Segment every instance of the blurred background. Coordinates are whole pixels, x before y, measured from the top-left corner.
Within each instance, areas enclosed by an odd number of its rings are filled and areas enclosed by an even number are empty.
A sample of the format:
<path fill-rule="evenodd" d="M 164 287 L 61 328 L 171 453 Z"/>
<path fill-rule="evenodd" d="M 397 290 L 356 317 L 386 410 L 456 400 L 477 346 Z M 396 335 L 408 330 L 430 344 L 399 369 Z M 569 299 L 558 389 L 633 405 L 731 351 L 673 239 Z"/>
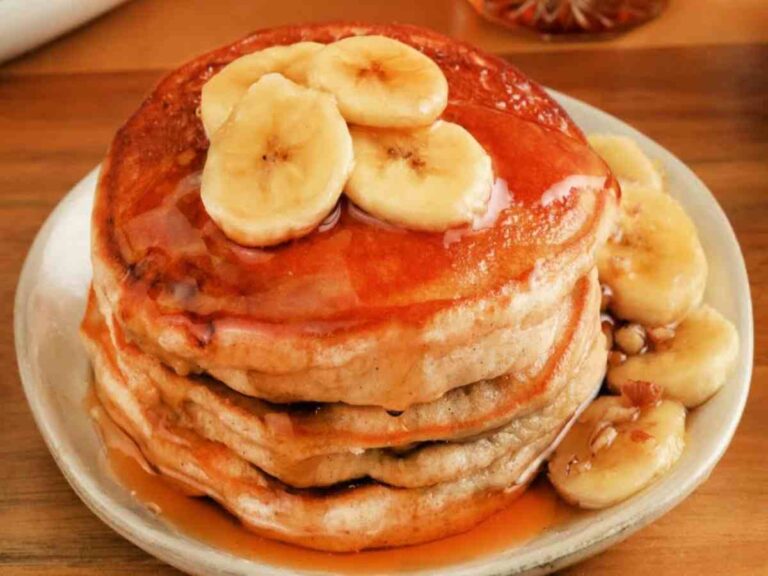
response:
<path fill-rule="evenodd" d="M 766 0 L 388 0 L 382 1 L 336 0 L 131 0 L 1 0 L 0 5 L 0 61 L 50 39 L 102 13 L 108 12 L 77 31 L 55 41 L 53 45 L 6 65 L 5 72 L 94 71 L 102 69 L 169 68 L 205 50 L 230 41 L 257 28 L 304 21 L 356 20 L 421 24 L 462 39 L 493 52 L 631 48 L 699 45 L 743 44 L 768 39 L 768 8 Z M 648 24 L 632 29 L 649 18 Z"/>

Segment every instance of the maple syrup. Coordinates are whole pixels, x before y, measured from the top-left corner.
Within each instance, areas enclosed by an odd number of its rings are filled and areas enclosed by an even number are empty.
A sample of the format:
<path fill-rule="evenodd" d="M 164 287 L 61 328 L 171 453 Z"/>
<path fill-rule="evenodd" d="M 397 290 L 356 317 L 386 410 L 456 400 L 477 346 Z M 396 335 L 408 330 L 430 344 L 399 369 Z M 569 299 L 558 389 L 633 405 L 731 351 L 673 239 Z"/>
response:
<path fill-rule="evenodd" d="M 452 303 L 489 293 L 505 283 L 524 278 L 536 263 L 567 248 L 562 243 L 580 231 L 567 227 L 578 208 L 571 195 L 544 208 L 538 202 L 551 187 L 572 176 L 609 177 L 608 169 L 587 144 L 582 133 L 545 91 L 511 65 L 432 32 L 406 26 L 323 24 L 284 27 L 262 32 L 194 60 L 168 76 L 117 134 L 103 171 L 94 214 L 97 242 L 116 268 L 126 293 L 133 290 L 137 307 L 154 300 L 160 313 L 193 316 L 207 322 L 227 318 L 280 326 L 285 329 L 330 333 L 392 320 L 419 322 Z M 204 211 L 195 182 L 204 165 L 208 142 L 197 113 L 202 85 L 234 57 L 272 45 L 306 41 L 329 42 L 366 31 L 370 34 L 384 34 L 416 46 L 441 67 L 448 81 L 451 104 L 443 117 L 464 126 L 489 151 L 497 176 L 505 182 L 512 201 L 487 228 L 445 241 L 443 234 L 396 230 L 368 225 L 342 211 L 337 220 L 300 239 L 264 250 L 250 250 L 228 240 Z M 189 193 L 177 195 L 178 187 Z"/>
<path fill-rule="evenodd" d="M 539 478 L 509 506 L 467 532 L 428 543 L 383 550 L 376 550 L 353 553 L 331 553 L 312 550 L 264 538 L 248 531 L 232 516 L 211 500 L 194 496 L 195 490 L 155 473 L 131 439 L 109 418 L 92 389 L 85 402 L 105 445 L 107 464 L 117 480 L 151 511 L 182 532 L 211 546 L 239 556 L 290 568 L 322 570 L 351 573 L 389 572 L 433 568 L 464 562 L 523 544 L 571 516 L 572 510 L 560 500 L 545 479 Z"/>
<path fill-rule="evenodd" d="M 584 143 L 564 133 L 513 114 L 469 103 L 450 104 L 443 117 L 466 128 L 492 157 L 496 179 L 496 204 L 466 232 L 459 229 L 441 233 L 419 232 L 381 223 L 377 226 L 353 207 L 335 210 L 320 228 L 300 239 L 269 249 L 246 248 L 231 242 L 211 220 L 201 202 L 199 191 L 202 156 L 175 170 L 145 194 L 125 206 L 123 222 L 116 225 L 137 261 L 129 270 L 137 285 L 150 285 L 149 295 L 168 311 L 179 310 L 213 320 L 216 314 L 290 326 L 313 326 L 314 331 L 347 328 L 392 318 L 417 321 L 460 299 L 492 291 L 501 285 L 529 274 L 546 250 L 556 254 L 567 230 L 579 216 L 579 190 L 606 185 L 610 174 L 605 164 Z"/>

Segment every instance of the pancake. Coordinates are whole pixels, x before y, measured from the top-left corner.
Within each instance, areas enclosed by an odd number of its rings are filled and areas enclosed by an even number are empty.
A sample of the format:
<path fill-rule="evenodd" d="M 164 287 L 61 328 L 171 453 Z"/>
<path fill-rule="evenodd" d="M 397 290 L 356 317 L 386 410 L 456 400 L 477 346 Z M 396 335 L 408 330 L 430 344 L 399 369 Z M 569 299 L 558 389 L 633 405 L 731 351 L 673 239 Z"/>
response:
<path fill-rule="evenodd" d="M 275 402 L 338 402 L 400 410 L 437 399 L 456 387 L 510 373 L 524 374 L 542 362 L 552 347 L 551 332 L 541 328 L 594 263 L 594 248 L 604 240 L 613 220 L 618 187 L 605 164 L 592 152 L 578 128 L 546 93 L 509 64 L 443 36 L 408 26 L 311 25 L 267 30 L 194 60 L 166 77 L 115 137 L 102 170 L 93 215 L 94 287 L 103 310 L 113 314 L 128 339 L 183 374 L 206 371 L 240 392 Z M 353 34 L 387 34 L 420 49 L 439 65 L 448 79 L 450 104 L 442 116 L 467 128 L 491 155 L 497 180 L 494 189 L 499 214 L 489 214 L 483 228 L 435 234 L 375 225 L 342 203 L 340 221 L 330 229 L 269 249 L 246 249 L 228 240 L 206 214 L 199 197 L 199 177 L 208 144 L 196 114 L 202 85 L 225 64 L 244 54 L 269 46 L 305 40 L 328 42 Z"/>
<path fill-rule="evenodd" d="M 419 488 L 396 488 L 373 482 L 304 490 L 291 488 L 263 473 L 223 444 L 207 440 L 195 432 L 176 425 L 164 404 L 147 402 L 154 395 L 151 389 L 132 387 L 122 376 L 116 362 L 105 346 L 92 350 L 97 397 L 112 419 L 134 440 L 149 463 L 160 472 L 187 487 L 190 493 L 210 496 L 238 517 L 248 529 L 265 536 L 312 548 L 331 551 L 348 551 L 418 543 L 464 531 L 505 506 L 522 492 L 546 456 L 581 408 L 577 405 L 572 406 L 572 415 L 556 431 L 546 434 L 516 451 L 498 458 L 490 465 L 456 480 Z"/>
<path fill-rule="evenodd" d="M 94 367 L 96 391 L 104 410 L 135 442 L 151 466 L 196 494 L 213 498 L 258 534 L 322 550 L 345 551 L 419 543 L 466 530 L 517 497 L 601 384 L 607 355 L 599 317 L 600 294 L 594 257 L 613 225 L 619 191 L 617 182 L 571 120 L 545 92 L 509 64 L 446 37 L 413 27 L 329 24 L 268 29 L 196 59 L 168 75 L 115 136 L 102 169 L 94 205 L 92 233 L 93 285 L 81 331 Z M 437 233 L 409 230 L 377 220 L 342 196 L 329 220 L 305 236 L 268 248 L 245 248 L 228 239 L 204 210 L 199 187 L 209 145 L 199 117 L 201 87 L 224 66 L 239 57 L 267 47 L 309 41 L 327 43 L 356 34 L 379 34 L 396 38 L 423 52 L 441 68 L 449 86 L 448 104 L 441 118 L 464 127 L 492 158 L 494 181 L 486 213 L 467 226 Z"/>
<path fill-rule="evenodd" d="M 526 379 L 506 376 L 461 387 L 430 403 L 412 406 L 401 413 L 393 413 L 379 407 L 364 407 L 341 404 L 278 405 L 243 396 L 207 377 L 182 377 L 126 341 L 118 325 L 111 321 L 111 341 L 101 345 L 116 348 L 116 358 L 121 370 L 131 380 L 148 380 L 156 387 L 164 402 L 186 417 L 190 426 L 204 430 L 218 429 L 218 435 L 237 436 L 237 443 L 255 450 L 266 450 L 281 460 L 300 460 L 320 455 L 341 452 L 359 452 L 370 448 L 407 446 L 416 442 L 466 438 L 501 426 L 516 417 L 523 416 L 543 407 L 559 393 L 584 360 L 599 330 L 599 289 L 594 272 L 578 284 L 567 304 L 564 325 L 547 361 L 536 374 Z M 91 298 L 84 323 L 85 331 L 96 335 L 101 319 Z M 110 339 L 108 335 L 99 335 L 103 339 Z"/>
<path fill-rule="evenodd" d="M 91 298 L 83 333 L 93 355 L 112 356 L 122 378 L 135 390 L 155 390 L 159 393 L 143 397 L 151 402 L 165 402 L 177 425 L 193 429 L 206 439 L 221 442 L 245 459 L 285 483 L 297 487 L 326 486 L 368 477 L 390 485 L 405 487 L 426 486 L 455 479 L 489 465 L 498 458 L 520 449 L 562 426 L 562 421 L 571 415 L 574 405 L 581 404 L 588 395 L 593 394 L 605 371 L 606 347 L 600 331 L 588 330 L 587 356 L 577 355 L 578 362 L 556 362 L 558 368 L 547 378 L 566 381 L 564 385 L 550 386 L 554 391 L 546 403 L 534 395 L 525 403 L 520 401 L 501 427 L 493 429 L 494 419 L 488 419 L 482 434 L 461 438 L 459 442 L 409 444 L 399 450 L 365 449 L 355 445 L 340 446 L 338 442 L 323 444 L 323 454 L 302 451 L 301 444 L 292 442 L 290 429 L 283 429 L 281 438 L 265 438 L 255 441 L 265 424 L 259 417 L 259 412 L 238 414 L 226 405 L 201 402 L 190 388 L 199 386 L 154 365 L 144 373 L 143 368 L 150 362 L 138 349 L 111 337 Z M 441 411 L 451 414 L 450 397 L 436 401 L 447 405 Z M 359 410 L 355 407 L 343 406 L 338 409 Z M 454 429 L 460 428 L 462 422 L 455 422 Z M 273 420 L 278 412 L 269 412 Z"/>

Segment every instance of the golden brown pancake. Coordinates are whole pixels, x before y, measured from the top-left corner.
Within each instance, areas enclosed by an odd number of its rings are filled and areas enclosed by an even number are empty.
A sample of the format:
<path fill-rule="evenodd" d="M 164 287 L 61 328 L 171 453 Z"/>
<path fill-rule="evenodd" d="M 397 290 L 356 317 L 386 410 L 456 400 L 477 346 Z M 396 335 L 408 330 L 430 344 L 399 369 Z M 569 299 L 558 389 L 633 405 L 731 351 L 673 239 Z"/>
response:
<path fill-rule="evenodd" d="M 598 303 L 600 294 L 593 274 L 578 284 L 569 302 L 566 329 L 558 337 L 558 343 L 541 369 L 527 380 L 506 375 L 493 380 L 475 383 L 453 390 L 434 402 L 415 405 L 399 413 L 372 406 L 365 407 L 340 404 L 279 405 L 244 396 L 206 376 L 181 377 L 157 360 L 126 341 L 123 333 L 110 316 L 106 316 L 110 326 L 112 344 L 123 371 L 133 371 L 143 374 L 157 385 L 164 402 L 202 424 L 226 414 L 225 425 L 241 432 L 243 442 L 269 447 L 287 457 L 297 454 L 301 457 L 367 448 L 404 446 L 415 442 L 464 438 L 502 425 L 515 417 L 539 408 L 551 400 L 562 388 L 570 375 L 583 360 L 599 329 Z M 83 328 L 94 332 L 103 320 L 91 297 Z"/>
<path fill-rule="evenodd" d="M 541 434 L 521 448 L 502 455 L 486 466 L 453 480 L 415 488 L 397 488 L 374 482 L 342 485 L 320 490 L 292 488 L 265 474 L 223 444 L 205 439 L 198 433 L 178 425 L 168 407 L 156 401 L 158 394 L 145 382 L 130 382 L 125 379 L 108 347 L 90 346 L 95 342 L 86 328 L 85 337 L 93 359 L 97 396 L 111 417 L 137 444 L 148 462 L 161 473 L 219 502 L 253 531 L 280 540 L 322 550 L 347 551 L 418 543 L 464 531 L 503 507 L 520 494 L 535 473 L 541 461 L 572 418 L 564 417 L 555 428 L 546 425 Z M 584 382 L 568 399 L 561 413 L 575 414 L 595 393 L 595 385 Z"/>
<path fill-rule="evenodd" d="M 177 424 L 194 430 L 206 439 L 219 441 L 247 460 L 287 484 L 300 487 L 323 486 L 368 477 L 390 485 L 416 487 L 452 480 L 486 465 L 505 454 L 522 448 L 546 432 L 559 428 L 573 410 L 574 400 L 579 404 L 601 379 L 605 368 L 606 349 L 597 326 L 599 291 L 594 276 L 581 283 L 574 298 L 577 332 L 564 334 L 566 344 L 530 382 L 517 382 L 502 378 L 457 389 L 428 405 L 413 406 L 400 416 L 349 405 L 301 407 L 280 406 L 241 396 L 223 386 L 197 378 L 179 376 L 123 339 L 113 322 L 111 336 L 91 297 L 83 330 L 94 353 L 113 356 L 123 379 L 137 389 L 155 390 L 151 402 L 164 402 Z M 460 440 L 434 444 L 435 440 Z M 365 438 L 361 440 L 359 430 L 365 430 Z"/>
<path fill-rule="evenodd" d="M 509 64 L 438 34 L 407 26 L 310 25 L 264 31 L 190 62 L 165 78 L 115 137 L 102 170 L 93 215 L 94 286 L 103 310 L 113 314 L 127 338 L 181 372 L 209 372 L 239 392 L 276 402 L 341 402 L 400 410 L 437 399 L 450 390 L 480 380 L 529 372 L 546 359 L 552 345 L 551 331 L 537 331 L 593 265 L 593 250 L 606 237 L 615 209 L 617 186 L 605 164 L 591 151 L 580 131 L 546 93 Z M 443 116 L 466 127 L 491 155 L 503 209 L 481 229 L 426 233 L 373 225 L 343 206 L 336 226 L 270 249 L 246 249 L 228 240 L 206 214 L 199 197 L 199 178 L 208 144 L 196 113 L 202 84 L 233 58 L 269 46 L 305 40 L 328 42 L 353 34 L 386 34 L 412 45 L 439 63 L 449 82 L 449 105 Z"/>

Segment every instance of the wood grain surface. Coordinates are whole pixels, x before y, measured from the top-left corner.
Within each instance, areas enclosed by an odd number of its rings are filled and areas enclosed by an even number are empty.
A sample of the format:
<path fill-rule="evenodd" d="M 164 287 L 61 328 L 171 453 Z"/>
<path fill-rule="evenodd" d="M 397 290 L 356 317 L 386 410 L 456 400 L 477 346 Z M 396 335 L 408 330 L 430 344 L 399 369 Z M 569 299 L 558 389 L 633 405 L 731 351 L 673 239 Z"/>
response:
<path fill-rule="evenodd" d="M 412 20 L 469 38 L 503 55 L 539 81 L 599 107 L 629 122 L 676 154 L 694 170 L 712 190 L 733 224 L 748 263 L 755 314 L 755 370 L 747 410 L 731 447 L 709 480 L 680 506 L 649 527 L 606 552 L 564 572 L 570 575 L 612 574 L 664 576 L 686 574 L 768 574 L 768 228 L 768 44 L 750 31 L 754 27 L 768 29 L 766 18 L 755 2 L 744 2 L 753 12 L 749 23 L 733 20 L 723 38 L 690 37 L 686 43 L 670 42 L 668 24 L 656 24 L 656 40 L 645 31 L 640 44 L 630 36 L 612 43 L 545 46 L 529 36 L 500 41 L 505 34 L 477 21 L 460 2 L 430 0 L 433 16 L 415 0 L 381 2 L 374 19 Z M 35 427 L 20 386 L 13 347 L 12 320 L 13 295 L 24 256 L 44 219 L 69 188 L 100 160 L 115 130 L 165 70 L 182 58 L 234 38 L 249 29 L 299 18 L 319 20 L 334 17 L 373 18 L 369 4 L 334 0 L 305 2 L 299 10 L 294 2 L 250 2 L 264 9 L 238 13 L 233 2 L 179 2 L 138 0 L 45 48 L 0 68 L 0 302 L 2 379 L 0 385 L 0 575 L 164 575 L 179 574 L 119 537 L 88 511 L 63 479 Z M 206 19 L 208 14 L 227 6 L 243 17 Z M 445 16 L 459 13 L 466 28 L 450 29 Z M 700 6 L 720 9 L 740 2 L 700 1 Z M 178 35 L 174 8 L 190 33 Z M 734 33 L 734 27 L 747 26 L 744 36 Z"/>

